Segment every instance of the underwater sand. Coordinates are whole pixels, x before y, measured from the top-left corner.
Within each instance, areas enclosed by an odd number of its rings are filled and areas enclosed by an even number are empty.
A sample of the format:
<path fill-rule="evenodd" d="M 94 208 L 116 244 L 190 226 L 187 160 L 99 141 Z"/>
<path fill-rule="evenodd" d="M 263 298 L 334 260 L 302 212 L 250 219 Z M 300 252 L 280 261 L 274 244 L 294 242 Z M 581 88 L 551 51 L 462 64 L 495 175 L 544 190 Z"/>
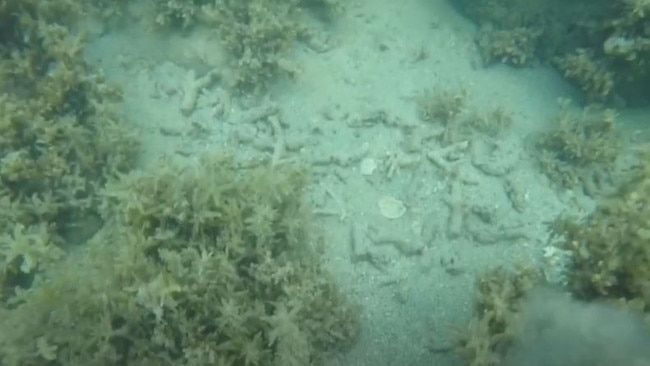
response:
<path fill-rule="evenodd" d="M 336 164 L 316 166 L 309 196 L 318 214 L 315 218 L 327 237 L 328 264 L 347 293 L 363 306 L 363 329 L 360 341 L 347 353 L 328 359 L 328 365 L 461 365 L 453 354 L 433 351 L 448 346 L 455 327 L 465 325 L 472 311 L 475 275 L 486 268 L 523 262 L 541 263 L 547 238 L 545 224 L 564 210 L 575 212 L 591 207 L 589 200 L 574 192 L 559 192 L 538 169 L 530 147 L 530 134 L 548 127 L 558 112 L 558 97 L 576 97 L 575 91 L 554 71 L 543 67 L 516 69 L 498 65 L 483 67 L 473 40 L 474 26 L 458 14 L 445 0 L 358 0 L 325 31 L 333 37 L 335 47 L 321 54 L 299 44 L 292 56 L 300 70 L 294 80 L 278 80 L 268 93 L 281 109 L 285 139 L 301 146 L 286 156 L 303 160 L 345 152 L 353 154 L 366 145 L 366 157 L 380 166 L 367 176 L 359 161 L 344 167 Z M 200 62 L 219 63 L 223 55 L 210 41 L 210 35 L 197 32 L 187 35 L 155 35 L 136 27 L 102 35 L 91 43 L 87 56 L 102 67 L 109 80 L 124 87 L 123 111 L 144 143 L 144 154 L 140 162 L 144 168 L 163 155 L 173 155 L 191 161 L 204 151 L 232 149 L 242 156 L 259 154 L 259 150 L 232 137 L 242 134 L 237 105 L 230 106 L 218 84 L 202 91 L 192 115 L 183 114 L 180 107 L 188 72 L 204 73 Z M 400 131 L 391 126 L 352 127 L 347 123 L 382 112 L 388 117 L 419 124 L 414 97 L 424 89 L 459 90 L 467 90 L 469 108 L 484 112 L 501 106 L 513 115 L 514 126 L 499 138 L 494 163 L 510 169 L 506 176 L 490 176 L 474 169 L 473 182 L 462 184 L 462 201 L 489 208 L 496 213 L 495 224 L 524 234 L 490 243 L 477 241 L 465 234 L 451 239 L 448 234 L 450 209 L 448 202 L 452 181 L 424 156 L 412 156 L 402 150 Z M 378 203 L 385 196 L 402 202 L 407 211 L 396 219 L 382 216 Z M 524 210 L 515 211 L 503 189 L 506 178 L 523 194 Z M 630 112 L 630 121 L 626 125 L 631 135 L 648 113 Z M 396 161 L 419 159 L 419 164 L 386 169 L 387 156 Z M 429 50 L 429 58 L 414 63 L 413 56 L 421 49 Z M 365 260 L 366 250 L 382 261 L 380 266 Z M 361 233 L 356 248 L 351 247 L 351 232 Z M 377 239 L 375 234 L 399 240 L 399 245 Z M 226 110 L 222 117 L 215 111 L 217 99 Z"/>

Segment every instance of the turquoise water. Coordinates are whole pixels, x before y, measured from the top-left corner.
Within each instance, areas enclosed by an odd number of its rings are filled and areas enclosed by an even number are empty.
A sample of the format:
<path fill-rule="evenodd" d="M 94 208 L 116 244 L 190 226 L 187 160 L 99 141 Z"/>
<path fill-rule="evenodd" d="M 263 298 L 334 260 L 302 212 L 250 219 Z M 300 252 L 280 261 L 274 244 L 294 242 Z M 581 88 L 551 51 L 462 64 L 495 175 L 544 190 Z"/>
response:
<path fill-rule="evenodd" d="M 605 7 L 532 1 L 312 1 L 153 1 L 81 4 L 8 1 L 0 5 L 1 109 L 2 253 L 3 262 L 0 364 L 15 365 L 415 365 L 619 364 L 624 354 L 647 362 L 648 336 L 633 324 L 638 319 L 607 308 L 569 301 L 553 292 L 542 292 L 524 303 L 518 290 L 504 300 L 527 304 L 522 316 L 524 333 L 506 358 L 493 333 L 480 338 L 480 276 L 494 267 L 514 271 L 519 264 L 539 270 L 541 281 L 568 290 L 574 252 L 549 237 L 549 224 L 562 214 L 583 218 L 639 169 L 637 153 L 647 140 L 645 84 L 643 37 L 623 32 L 646 22 L 643 1 Z M 588 332 L 605 345 L 597 363 L 580 339 Z M 539 322 L 572 323 L 576 326 L 550 328 L 548 336 L 533 337 Z M 506 281 L 491 276 L 495 291 L 506 291 Z M 467 345 L 467 331 L 489 343 Z M 594 25 L 612 19 L 623 19 L 614 29 Z M 592 319 L 602 319 L 612 334 L 595 326 Z M 566 358 L 545 358 L 550 354 L 566 354 Z"/>

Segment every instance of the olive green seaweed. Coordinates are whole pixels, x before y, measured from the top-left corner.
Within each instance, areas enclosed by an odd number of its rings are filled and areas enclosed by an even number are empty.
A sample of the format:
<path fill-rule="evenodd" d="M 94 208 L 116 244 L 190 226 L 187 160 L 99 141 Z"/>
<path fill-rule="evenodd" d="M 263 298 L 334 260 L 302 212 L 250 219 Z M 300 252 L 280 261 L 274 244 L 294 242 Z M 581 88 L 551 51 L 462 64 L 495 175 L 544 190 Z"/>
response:
<path fill-rule="evenodd" d="M 530 66 L 536 59 L 536 55 L 537 43 L 541 32 L 535 29 L 524 27 L 520 27 L 504 30 L 495 30 L 487 26 L 482 28 L 477 37 L 477 43 L 485 64 L 491 64 L 497 62 L 503 63 L 518 67 Z"/>
<path fill-rule="evenodd" d="M 107 84 L 83 59 L 84 39 L 69 26 L 81 12 L 79 4 L 67 1 L 4 0 L 0 4 L 0 230 L 0 264 L 0 300 L 12 295 L 15 286 L 29 287 L 35 273 L 63 254 L 64 250 L 82 242 L 99 227 L 97 191 L 110 176 L 130 168 L 138 145 L 126 132 L 121 116 L 115 112 L 114 104 L 120 101 L 120 92 Z"/>
<path fill-rule="evenodd" d="M 186 29 L 198 26 L 206 27 L 215 31 L 216 37 L 229 54 L 233 71 L 230 82 L 236 91 L 261 92 L 265 91 L 270 80 L 279 75 L 295 76 L 299 69 L 291 60 L 290 54 L 298 40 L 303 40 L 322 51 L 326 46 L 315 40 L 315 33 L 305 14 L 312 14 L 314 18 L 329 21 L 343 9 L 343 2 L 339 0 L 221 0 L 214 1 L 197 0 L 154 0 L 154 23 L 162 27 L 178 27 Z"/>
<path fill-rule="evenodd" d="M 103 193 L 102 214 L 108 224 L 80 251 L 67 257 L 45 273 L 37 275 L 29 291 L 18 291 L 0 311 L 0 328 L 14 330 L 0 334 L 0 357 L 5 365 L 272 365 L 282 366 L 319 364 L 323 351 L 350 347 L 360 329 L 358 308 L 346 300 L 320 262 L 321 240 L 309 219 L 309 210 L 302 199 L 308 177 L 304 169 L 287 165 L 243 171 L 237 170 L 231 158 L 218 154 L 202 159 L 194 168 L 163 162 L 151 172 L 132 172 L 110 182 Z"/>
<path fill-rule="evenodd" d="M 650 169 L 648 158 L 650 154 L 645 153 L 639 166 L 631 179 L 619 189 L 615 195 L 601 202 L 595 210 L 582 220 L 563 215 L 551 224 L 551 231 L 558 244 L 573 253 L 573 266 L 569 278 L 569 285 L 573 292 L 586 299 L 606 299 L 632 304 L 636 309 L 646 312 L 650 310 Z"/>
<path fill-rule="evenodd" d="M 550 235 L 550 244 L 569 253 L 570 260 L 565 269 L 567 286 L 560 289 L 574 299 L 580 301 L 579 306 L 590 312 L 599 307 L 604 311 L 616 314 L 617 319 L 628 319 L 639 327 L 617 328 L 622 337 L 632 334 L 642 346 L 638 352 L 647 355 L 648 327 L 640 323 L 650 324 L 650 152 L 645 149 L 640 154 L 637 166 L 626 175 L 625 180 L 614 194 L 599 198 L 595 210 L 581 218 L 563 214 L 548 224 Z M 460 332 L 455 349 L 458 354 L 463 357 L 467 365 L 488 366 L 504 364 L 504 357 L 522 337 L 518 323 L 521 319 L 522 305 L 531 290 L 550 286 L 541 268 L 522 268 L 512 270 L 500 268 L 492 269 L 480 276 L 477 282 L 477 298 L 474 314 L 468 326 Z M 615 355 L 623 349 L 635 350 L 636 344 L 628 344 L 624 341 L 621 347 L 604 344 L 602 353 Z M 551 342 L 542 345 L 539 352 L 549 349 L 562 349 L 565 345 Z M 600 320 L 595 325 L 593 317 L 584 319 L 579 325 L 598 328 Z M 594 343 L 582 344 L 585 337 L 570 341 L 589 349 Z M 540 327 L 538 323 L 529 325 L 538 332 L 527 336 L 536 339 Z M 580 350 L 572 349 L 563 352 L 584 357 Z M 573 314 L 557 314 L 557 318 L 572 318 Z M 600 335 L 589 342 L 609 338 Z M 541 303 L 554 303 L 545 297 Z M 569 306 L 569 311 L 575 311 L 575 306 Z M 563 309 L 550 307 L 556 311 Z"/>
<path fill-rule="evenodd" d="M 612 185 L 613 173 L 617 167 L 616 163 L 620 154 L 621 140 L 615 125 L 616 114 L 614 110 L 594 107 L 585 108 L 581 113 L 573 111 L 567 100 L 562 100 L 561 105 L 561 112 L 552 129 L 542 134 L 537 144 L 538 157 L 543 171 L 550 179 L 565 188 L 581 188 L 588 194 L 594 196 Z"/>
<path fill-rule="evenodd" d="M 477 23 L 480 30 L 477 34 L 477 44 L 485 62 L 502 62 L 517 66 L 531 65 L 536 61 L 553 64 L 567 79 L 584 92 L 585 100 L 589 103 L 595 102 L 615 105 L 632 104 L 645 104 L 649 101 L 647 87 L 650 77 L 650 34 L 648 30 L 650 15 L 650 0 L 580 0 L 568 2 L 559 0 L 457 0 L 460 10 Z"/>
<path fill-rule="evenodd" d="M 491 269 L 479 276 L 477 282 L 477 298 L 475 304 L 474 313 L 468 325 L 458 331 L 454 351 L 462 357 L 467 366 L 496 366 L 502 364 L 502 359 L 508 347 L 516 336 L 516 324 L 518 314 L 521 310 L 521 304 L 530 290 L 544 284 L 543 274 L 540 270 L 529 267 L 520 266 L 514 270 L 499 267 Z"/>

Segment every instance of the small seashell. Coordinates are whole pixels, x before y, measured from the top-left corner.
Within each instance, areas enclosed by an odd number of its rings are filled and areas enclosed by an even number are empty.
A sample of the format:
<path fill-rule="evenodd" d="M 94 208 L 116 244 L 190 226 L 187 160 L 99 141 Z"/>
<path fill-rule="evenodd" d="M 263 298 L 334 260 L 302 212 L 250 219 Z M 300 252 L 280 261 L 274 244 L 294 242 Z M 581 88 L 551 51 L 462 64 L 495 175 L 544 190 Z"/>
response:
<path fill-rule="evenodd" d="M 379 199 L 378 204 L 379 209 L 381 215 L 389 219 L 395 219 L 399 218 L 404 215 L 407 209 L 403 202 L 393 197 L 388 196 L 384 196 Z"/>
<path fill-rule="evenodd" d="M 365 158 L 361 160 L 360 165 L 360 171 L 362 175 L 368 176 L 373 174 L 377 167 L 377 165 L 376 161 L 372 158 Z"/>

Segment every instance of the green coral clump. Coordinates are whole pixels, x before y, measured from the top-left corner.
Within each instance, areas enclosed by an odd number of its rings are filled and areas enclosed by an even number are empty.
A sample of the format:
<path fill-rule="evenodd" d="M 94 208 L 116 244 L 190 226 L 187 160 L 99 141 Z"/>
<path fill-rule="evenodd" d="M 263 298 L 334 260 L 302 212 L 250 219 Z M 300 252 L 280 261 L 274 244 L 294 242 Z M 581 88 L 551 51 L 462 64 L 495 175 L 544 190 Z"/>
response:
<path fill-rule="evenodd" d="M 419 117 L 422 121 L 429 122 L 440 122 L 446 125 L 450 124 L 460 115 L 466 110 L 467 98 L 467 92 L 465 89 L 455 90 L 438 90 L 434 91 L 429 89 L 424 91 L 416 97 L 417 109 Z"/>
<path fill-rule="evenodd" d="M 624 102 L 639 104 L 649 102 L 645 87 L 650 80 L 650 65 L 647 61 L 650 56 L 650 8 L 648 0 L 587 1 L 583 0 L 569 2 L 538 0 L 459 0 L 460 10 L 479 24 L 481 30 L 494 29 L 493 34 L 482 32 L 478 39 L 479 48 L 485 59 L 504 62 L 517 65 L 519 60 L 527 60 L 533 55 L 543 63 L 553 63 L 566 78 L 582 90 L 589 102 L 616 103 L 620 105 Z M 521 31 L 535 29 L 534 38 Z"/>
<path fill-rule="evenodd" d="M 232 160 L 221 157 L 201 160 L 193 169 L 170 164 L 158 166 L 158 173 L 128 172 L 138 144 L 125 133 L 123 121 L 112 105 L 120 101 L 120 91 L 107 85 L 83 59 L 84 38 L 70 29 L 81 8 L 65 6 L 78 3 L 6 0 L 0 3 L 0 227 L 0 328 L 13 330 L 0 333 L 0 362 L 4 365 L 316 365 L 324 351 L 350 346 L 359 330 L 359 308 L 348 302 L 320 262 L 321 237 L 315 234 L 302 195 L 308 180 L 304 170 L 286 165 L 245 171 L 236 169 Z"/>
<path fill-rule="evenodd" d="M 650 151 L 645 151 L 640 156 L 638 165 L 626 177 L 626 181 L 615 194 L 601 199 L 594 210 L 583 219 L 562 215 L 549 224 L 551 248 L 559 248 L 568 254 L 569 259 L 563 274 L 566 279 L 566 294 L 585 303 L 609 304 L 613 309 L 622 309 L 621 314 L 634 313 L 634 324 L 650 323 Z M 464 360 L 467 365 L 480 366 L 494 366 L 504 364 L 504 359 L 525 335 L 521 330 L 534 332 L 533 338 L 553 328 L 544 323 L 531 323 L 532 328 L 527 330 L 521 327 L 524 300 L 537 288 L 543 289 L 549 285 L 547 275 L 542 269 L 518 268 L 513 271 L 500 268 L 490 270 L 478 279 L 475 311 L 468 326 L 462 330 L 456 344 L 455 350 Z M 555 300 L 547 293 L 537 300 L 552 304 Z M 541 350 L 548 353 L 549 344 L 541 343 Z M 553 306 L 553 311 L 563 312 L 562 308 Z M 566 347 L 564 343 L 556 345 L 558 350 Z M 565 315 L 571 317 L 572 306 Z M 540 308 L 532 307 L 536 312 Z M 581 325 L 590 324 L 581 321 Z"/>
<path fill-rule="evenodd" d="M 495 62 L 503 63 L 518 67 L 528 66 L 537 59 L 535 53 L 537 49 L 537 43 L 541 33 L 540 31 L 525 27 L 519 27 L 511 29 L 501 30 L 490 29 L 490 27 L 483 27 L 476 39 L 483 59 L 486 64 L 491 64 Z"/>
<path fill-rule="evenodd" d="M 455 89 L 444 89 L 438 90 L 428 89 L 418 94 L 415 98 L 418 116 L 422 121 L 433 124 L 439 124 L 443 129 L 441 139 L 444 144 L 449 144 L 459 141 L 467 132 L 467 121 L 463 118 L 468 109 L 467 103 L 468 99 L 468 94 L 465 88 Z"/>
<path fill-rule="evenodd" d="M 267 88 L 269 80 L 278 75 L 295 75 L 299 69 L 290 61 L 289 55 L 298 40 L 305 40 L 310 46 L 320 51 L 327 48 L 322 42 L 315 39 L 315 32 L 309 26 L 307 14 L 326 20 L 331 20 L 333 15 L 342 11 L 342 0 L 220 0 L 216 1 L 196 0 L 154 0 L 154 15 L 156 24 L 166 27 L 179 26 L 183 28 L 190 28 L 198 25 L 215 31 L 217 38 L 228 52 L 232 61 L 231 65 L 234 71 L 230 81 L 237 91 L 262 91 Z"/>
<path fill-rule="evenodd" d="M 540 153 L 539 160 L 545 174 L 553 181 L 566 188 L 582 187 L 589 195 L 594 195 L 606 188 L 608 182 L 611 178 L 619 155 L 620 141 L 616 128 L 615 121 L 616 113 L 612 110 L 592 107 L 584 109 L 581 113 L 572 112 L 567 100 L 561 102 L 562 111 L 553 129 L 543 134 L 537 144 Z"/>
<path fill-rule="evenodd" d="M 650 152 L 646 151 L 641 154 L 638 166 L 626 176 L 627 180 L 614 195 L 601 199 L 594 211 L 580 219 L 562 214 L 549 225 L 551 243 L 567 252 L 570 259 L 564 274 L 567 280 L 566 290 L 570 296 L 586 303 L 605 303 L 624 311 L 643 316 L 642 320 L 650 324 L 650 162 Z M 546 275 L 541 269 L 521 268 L 511 271 L 496 267 L 479 278 L 475 311 L 469 324 L 461 333 L 456 346 L 457 353 L 463 357 L 467 365 L 482 366 L 501 365 L 504 357 L 522 335 L 518 323 L 521 318 L 523 300 L 536 288 L 544 288 L 548 286 Z"/>
<path fill-rule="evenodd" d="M 578 85 L 590 101 L 602 102 L 606 101 L 610 98 L 615 87 L 614 74 L 604 65 L 596 61 L 592 52 L 584 49 L 579 49 L 572 53 L 558 57 L 555 61 L 556 65 L 566 78 Z"/>
<path fill-rule="evenodd" d="M 477 131 L 494 138 L 501 135 L 510 128 L 511 128 L 514 123 L 514 119 L 512 113 L 504 107 L 499 106 L 486 112 L 474 113 L 469 122 L 470 126 Z"/>
<path fill-rule="evenodd" d="M 111 182 L 103 193 L 102 212 L 109 224 L 77 253 L 69 256 L 45 273 L 37 275 L 29 291 L 18 291 L 0 310 L 0 328 L 13 330 L 0 334 L 0 357 L 5 365 L 258 365 L 292 366 L 318 364 L 323 352 L 351 345 L 359 331 L 359 311 L 342 294 L 320 262 L 321 237 L 315 233 L 303 195 L 308 179 L 304 169 L 287 165 L 240 171 L 229 156 L 218 155 L 204 158 L 193 167 L 182 167 L 164 161 L 151 172 L 133 172 Z"/>
<path fill-rule="evenodd" d="M 98 190 L 109 176 L 128 169 L 138 146 L 125 131 L 123 121 L 112 105 L 120 100 L 120 92 L 105 83 L 102 76 L 93 71 L 83 58 L 84 38 L 73 32 L 68 24 L 73 22 L 81 9 L 76 2 L 45 2 L 33 0 L 7 0 L 0 4 L 0 209 L 0 229 L 4 234 L 0 240 L 0 291 L 3 298 L 13 292 L 13 287 L 19 285 L 28 287 L 34 273 L 62 254 L 63 248 L 82 241 L 98 228 Z"/>
<path fill-rule="evenodd" d="M 297 16 L 299 9 L 299 1 L 295 0 L 250 0 L 246 1 L 234 0 L 223 0 L 219 3 L 204 9 L 204 18 L 207 24 L 216 28 L 220 38 L 232 57 L 235 74 L 233 82 L 236 87 L 242 89 L 264 89 L 271 78 L 279 74 L 293 74 L 296 70 L 286 58 L 301 33 L 305 31 Z"/>
<path fill-rule="evenodd" d="M 206 5 L 213 3 L 213 1 L 203 0 L 153 0 L 153 9 L 155 14 L 154 19 L 155 24 L 160 27 L 179 27 L 183 29 L 194 26 L 198 16 L 201 12 L 201 8 Z"/>
<path fill-rule="evenodd" d="M 569 285 L 573 292 L 586 299 L 607 299 L 628 302 L 636 302 L 639 308 L 644 311 L 650 310 L 650 170 L 646 162 L 640 173 L 628 183 L 624 185 L 616 195 L 600 203 L 596 209 L 584 219 L 580 220 L 563 216 L 557 219 L 551 227 L 554 236 L 560 246 L 572 252 L 573 266 L 569 273 Z"/>
<path fill-rule="evenodd" d="M 460 355 L 468 366 L 492 366 L 501 365 L 503 356 L 516 336 L 518 315 L 521 310 L 522 303 L 530 290 L 544 283 L 544 278 L 541 271 L 526 267 L 520 267 L 513 271 L 499 267 L 490 270 L 480 276 L 477 282 L 477 298 L 473 315 L 467 327 L 460 330 L 455 348 L 455 352 Z"/>
<path fill-rule="evenodd" d="M 417 113 L 420 120 L 432 125 L 431 133 L 436 136 L 440 135 L 441 142 L 446 145 L 469 140 L 476 134 L 482 134 L 494 138 L 499 137 L 513 125 L 514 121 L 511 112 L 502 107 L 497 107 L 487 110 L 479 110 L 469 105 L 469 97 L 466 89 L 461 87 L 457 89 L 427 89 L 417 94 L 414 98 L 416 103 Z"/>

